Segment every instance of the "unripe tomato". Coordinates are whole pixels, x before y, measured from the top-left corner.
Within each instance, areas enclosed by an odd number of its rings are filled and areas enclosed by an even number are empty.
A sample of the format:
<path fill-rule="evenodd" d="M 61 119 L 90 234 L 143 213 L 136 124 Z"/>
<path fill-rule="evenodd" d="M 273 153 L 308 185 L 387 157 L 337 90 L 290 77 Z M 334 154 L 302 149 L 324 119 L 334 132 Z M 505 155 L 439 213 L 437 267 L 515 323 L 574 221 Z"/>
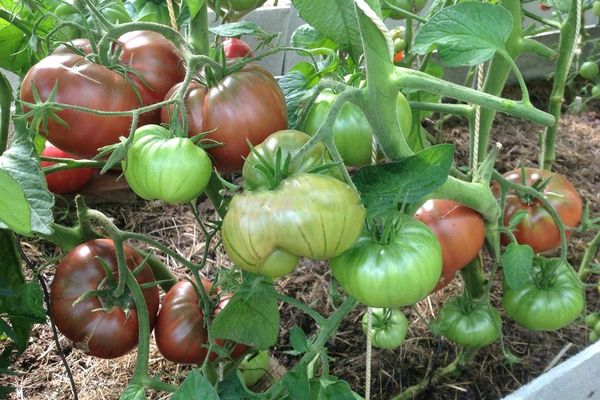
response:
<path fill-rule="evenodd" d="M 226 38 L 222 44 L 225 56 L 228 59 L 244 57 L 253 57 L 253 52 L 252 54 L 251 48 L 246 42 L 240 39 L 236 38 Z"/>
<path fill-rule="evenodd" d="M 588 80 L 594 80 L 598 75 L 600 71 L 598 64 L 592 61 L 586 61 L 581 65 L 579 73 L 582 77 Z"/>
<path fill-rule="evenodd" d="M 454 298 L 442 306 L 434 324 L 432 324 L 434 329 L 453 342 L 466 347 L 481 347 L 493 343 L 500 337 L 502 324 L 500 316 L 497 310 L 485 302 L 473 301 L 461 298 Z"/>
<path fill-rule="evenodd" d="M 134 192 L 141 197 L 147 200 L 160 200 L 170 203 L 183 203 L 191 201 L 200 195 L 207 186 L 212 170 L 212 164 L 206 152 L 194 144 L 189 138 L 171 137 L 171 133 L 160 125 L 147 125 L 135 130 L 133 141 L 127 152 L 123 165 L 125 178 Z"/>
<path fill-rule="evenodd" d="M 88 183 L 91 179 L 94 172 L 94 168 L 77 168 L 53 172 L 45 176 L 48 188 L 52 193 L 60 194 L 76 192 Z M 43 156 L 58 158 L 67 158 L 78 159 L 79 157 L 60 150 L 49 142 L 46 142 L 46 146 L 41 154 Z M 56 164 L 54 162 L 48 161 L 41 161 L 41 166 L 45 167 Z"/>
<path fill-rule="evenodd" d="M 399 309 L 394 309 L 372 308 L 372 325 L 370 333 L 371 335 L 372 346 L 376 348 L 390 349 L 394 349 L 400 346 L 404 341 L 408 331 L 408 322 L 404 314 Z M 368 313 L 365 313 L 361 321 L 362 328 L 365 335 L 369 335 L 368 324 Z"/>
<path fill-rule="evenodd" d="M 598 84 L 593 87 L 592 87 L 591 91 L 591 95 L 593 99 L 600 99 L 600 84 Z"/>
<path fill-rule="evenodd" d="M 256 354 L 247 354 L 238 366 L 238 370 L 240 370 L 245 385 L 248 387 L 255 385 L 267 373 L 270 362 L 270 358 L 267 351 L 261 351 Z"/>
<path fill-rule="evenodd" d="M 593 4 L 592 10 L 594 15 L 600 17 L 600 1 L 596 0 Z"/>

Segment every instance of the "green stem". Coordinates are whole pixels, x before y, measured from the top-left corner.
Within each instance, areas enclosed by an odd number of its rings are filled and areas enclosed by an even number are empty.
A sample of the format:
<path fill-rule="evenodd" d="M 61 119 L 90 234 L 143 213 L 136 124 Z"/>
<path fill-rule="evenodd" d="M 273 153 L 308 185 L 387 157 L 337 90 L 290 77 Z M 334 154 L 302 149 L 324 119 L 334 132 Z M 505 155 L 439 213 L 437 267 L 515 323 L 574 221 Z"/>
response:
<path fill-rule="evenodd" d="M 530 99 L 529 92 L 524 79 L 518 67 L 513 59 L 510 54 L 504 50 L 500 50 L 498 53 L 505 58 L 506 61 L 510 66 L 513 72 L 517 78 L 522 94 L 522 102 L 526 105 L 531 105 Z"/>
<path fill-rule="evenodd" d="M 414 19 L 422 23 L 426 23 L 428 20 L 425 18 L 406 10 L 397 6 L 396 5 L 386 1 L 385 3 L 385 7 L 401 15 L 405 18 L 410 19 Z"/>
<path fill-rule="evenodd" d="M 558 59 L 559 53 L 553 49 L 538 41 L 534 39 L 528 38 L 524 38 L 521 43 L 521 48 L 522 52 L 526 52 L 537 55 L 544 58 L 548 60 L 553 60 Z"/>
<path fill-rule="evenodd" d="M 557 29 L 560 29 L 561 27 L 560 23 L 556 22 L 556 21 L 545 18 L 531 12 L 527 10 L 523 9 L 522 11 L 524 15 L 530 18 L 531 19 L 541 23 L 549 27 Z"/>
<path fill-rule="evenodd" d="M 67 252 L 78 245 L 89 240 L 100 238 L 101 236 L 94 232 L 90 234 L 82 229 L 80 225 L 77 225 L 73 227 L 67 227 L 54 222 L 51 227 L 53 232 L 50 234 L 37 234 L 42 238 L 56 244 L 60 248 L 62 252 Z"/>
<path fill-rule="evenodd" d="M 582 281 L 585 281 L 589 275 L 591 271 L 590 266 L 600 247 L 600 232 L 598 232 L 592 241 L 589 243 L 582 260 L 579 269 L 578 274 Z"/>
<path fill-rule="evenodd" d="M 320 327 L 326 323 L 326 319 L 316 311 L 304 303 L 289 296 L 281 294 L 276 292 L 276 298 L 289 304 L 303 311 L 308 315 L 314 319 Z"/>
<path fill-rule="evenodd" d="M 205 190 L 205 192 L 213 207 L 221 219 L 224 218 L 227 211 L 227 204 L 224 197 L 221 193 L 222 190 L 225 189 L 222 183 L 217 176 L 215 171 L 211 176 L 209 182 Z"/>
<path fill-rule="evenodd" d="M 460 271 L 464 281 L 465 285 L 465 292 L 472 298 L 478 298 L 482 296 L 484 292 L 485 276 L 483 272 L 483 268 L 481 260 L 478 256 Z"/>
<path fill-rule="evenodd" d="M 5 9 L 0 8 L 0 18 L 6 21 L 16 28 L 18 29 L 28 37 L 32 37 L 32 29 L 29 24 L 24 21 L 17 16 L 11 13 Z"/>
<path fill-rule="evenodd" d="M 466 182 L 456 178 L 449 176 L 447 180 L 444 184 L 428 196 L 431 198 L 453 200 L 462 204 L 479 212 L 489 224 L 496 224 L 501 211 L 488 185 L 480 182 Z"/>
<path fill-rule="evenodd" d="M 453 114 L 461 116 L 467 118 L 471 118 L 474 114 L 474 107 L 468 105 L 462 104 L 440 103 L 418 102 L 410 101 L 409 103 L 412 110 L 425 111 L 429 111 L 438 112 L 444 114 Z"/>
<path fill-rule="evenodd" d="M 208 55 L 209 51 L 208 28 L 208 22 L 207 3 L 204 1 L 198 12 L 190 22 L 189 27 L 189 42 L 195 53 L 202 55 Z"/>
<path fill-rule="evenodd" d="M 0 72 L 0 156 L 6 150 L 8 143 L 8 139 L 10 119 L 10 110 L 13 98 L 12 91 L 12 87 L 5 75 Z"/>
<path fill-rule="evenodd" d="M 559 127 L 561 109 L 565 88 L 575 44 L 577 11 L 577 0 L 573 0 L 569 13 L 560 30 L 559 51 L 560 56 L 556 65 L 551 96 L 550 95 L 549 113 L 555 117 L 555 123 L 545 129 L 540 138 L 540 152 L 539 163 L 541 168 L 550 170 L 555 159 L 555 147 L 556 137 Z"/>
<path fill-rule="evenodd" d="M 106 161 L 84 160 L 67 159 L 63 158 L 45 157 L 41 157 L 41 161 L 50 161 L 56 163 L 50 166 L 43 168 L 43 173 L 48 174 L 65 170 L 81 168 L 99 168 L 103 167 L 106 163 Z"/>

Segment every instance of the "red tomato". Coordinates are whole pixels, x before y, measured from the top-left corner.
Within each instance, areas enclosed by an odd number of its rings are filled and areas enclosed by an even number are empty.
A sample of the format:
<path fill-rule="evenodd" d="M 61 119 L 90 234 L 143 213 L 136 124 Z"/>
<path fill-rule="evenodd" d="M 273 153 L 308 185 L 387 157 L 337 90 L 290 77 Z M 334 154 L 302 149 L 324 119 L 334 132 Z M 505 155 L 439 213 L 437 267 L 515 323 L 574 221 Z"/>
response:
<path fill-rule="evenodd" d="M 252 51 L 250 46 L 244 41 L 240 39 L 236 38 L 227 38 L 222 43 L 224 51 L 225 57 L 229 59 L 243 57 L 253 57 Z"/>
<path fill-rule="evenodd" d="M 137 311 L 130 294 L 126 293 L 118 299 L 111 298 L 112 291 L 99 258 L 103 260 L 114 273 L 113 277 L 117 280 L 118 272 L 114 243 L 111 239 L 95 239 L 82 244 L 71 250 L 58 265 L 50 289 L 50 310 L 57 327 L 65 336 L 74 342 L 75 347 L 91 355 L 102 358 L 114 358 L 122 356 L 134 348 L 138 342 L 138 326 Z M 151 325 L 153 327 L 159 305 L 159 289 L 155 286 L 143 290 L 145 300 L 148 310 Z M 124 246 L 128 269 L 134 270 L 144 260 L 130 247 Z M 156 281 L 150 267 L 147 266 L 135 277 L 140 284 Z M 107 295 L 90 297 L 74 306 L 73 302 L 86 292 L 98 289 L 106 289 Z M 108 311 L 98 310 L 105 307 Z"/>
<path fill-rule="evenodd" d="M 397 64 L 402 62 L 404 58 L 404 53 L 403 51 L 399 51 L 394 54 L 393 60 L 394 64 Z"/>
<path fill-rule="evenodd" d="M 197 364 L 203 362 L 207 355 L 208 334 L 205 325 L 204 316 L 194 286 L 188 281 L 180 281 L 169 290 L 165 297 L 156 322 L 155 339 L 160 352 L 166 359 L 177 363 L 190 364 Z M 231 296 L 225 295 L 220 297 L 220 301 L 214 312 L 216 316 L 226 305 Z M 236 358 L 243 354 L 247 349 L 245 345 L 237 344 L 232 353 L 232 357 Z M 209 281 L 203 280 L 204 289 L 209 293 L 212 285 Z M 212 352 L 209 357 L 210 361 L 216 359 L 217 354 Z M 216 339 L 215 343 L 220 346 L 224 344 L 223 340 Z"/>
<path fill-rule="evenodd" d="M 485 228 L 484 221 L 481 215 L 475 211 L 454 201 L 448 200 L 435 199 L 426 201 L 416 214 L 415 218 L 425 223 L 434 233 L 441 245 L 443 262 L 442 275 L 434 291 L 441 289 L 451 282 L 456 272 L 464 267 L 476 257 L 484 242 L 485 236 Z"/>
<path fill-rule="evenodd" d="M 91 179 L 94 172 L 94 168 L 77 168 L 50 173 L 45 176 L 49 191 L 57 194 L 70 193 L 75 192 L 85 186 Z M 77 159 L 78 157 L 59 149 L 47 141 L 45 148 L 41 154 L 43 156 L 59 158 L 70 158 Z M 41 161 L 41 166 L 44 167 L 54 165 L 54 162 L 46 161 Z"/>
<path fill-rule="evenodd" d="M 186 108 L 188 112 L 189 136 L 194 136 L 203 132 L 213 131 L 205 137 L 220 142 L 224 145 L 207 149 L 214 160 L 214 164 L 220 172 L 227 173 L 241 170 L 245 158 L 249 153 L 248 141 L 254 145 L 261 143 L 270 134 L 287 128 L 287 110 L 284 96 L 276 81 L 270 73 L 258 65 L 250 64 L 226 77 L 214 87 L 208 88 L 197 83 L 191 83 L 185 96 Z M 170 108 L 163 108 L 161 118 L 163 123 L 170 123 Z M 179 83 L 167 95 L 167 99 L 180 87 Z"/>
<path fill-rule="evenodd" d="M 518 224 L 514 233 L 518 243 L 530 245 L 536 253 L 544 252 L 560 246 L 560 238 L 559 231 L 551 216 L 541 203 L 534 199 L 520 198 L 513 192 L 507 194 L 504 212 L 504 224 L 507 225 L 513 215 L 522 210 L 528 212 L 524 219 Z M 568 227 L 577 227 L 582 217 L 583 207 L 582 201 L 573 185 L 562 175 L 548 171 L 532 168 L 525 168 L 526 185 L 530 186 L 539 180 L 551 179 L 543 191 L 544 197 L 556 211 L 561 220 Z M 521 183 L 521 170 L 517 169 L 503 174 L 510 182 Z M 509 239 L 505 237 L 503 242 L 507 243 Z M 567 237 L 572 233 L 568 230 Z"/>

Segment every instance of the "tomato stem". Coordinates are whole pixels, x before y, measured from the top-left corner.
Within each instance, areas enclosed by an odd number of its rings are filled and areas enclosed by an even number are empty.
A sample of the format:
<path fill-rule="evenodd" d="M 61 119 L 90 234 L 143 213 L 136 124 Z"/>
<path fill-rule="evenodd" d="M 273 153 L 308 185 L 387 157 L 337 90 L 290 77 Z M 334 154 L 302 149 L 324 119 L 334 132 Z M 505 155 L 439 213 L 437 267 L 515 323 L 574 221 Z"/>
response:
<path fill-rule="evenodd" d="M 578 275 L 582 281 L 586 280 L 592 270 L 591 270 L 590 266 L 592 262 L 600 247 L 600 232 L 598 232 L 592 241 L 588 245 L 583 258 L 579 267 Z"/>
<path fill-rule="evenodd" d="M 302 302 L 295 299 L 289 296 L 276 292 L 275 298 L 279 300 L 283 301 L 301 310 L 314 319 L 320 327 L 324 326 L 328 321 L 320 314 L 318 312 Z"/>
<path fill-rule="evenodd" d="M 12 87 L 10 83 L 3 73 L 0 72 L 0 156 L 6 150 L 8 143 L 8 139 L 10 119 L 10 110 L 13 98 L 12 91 Z"/>

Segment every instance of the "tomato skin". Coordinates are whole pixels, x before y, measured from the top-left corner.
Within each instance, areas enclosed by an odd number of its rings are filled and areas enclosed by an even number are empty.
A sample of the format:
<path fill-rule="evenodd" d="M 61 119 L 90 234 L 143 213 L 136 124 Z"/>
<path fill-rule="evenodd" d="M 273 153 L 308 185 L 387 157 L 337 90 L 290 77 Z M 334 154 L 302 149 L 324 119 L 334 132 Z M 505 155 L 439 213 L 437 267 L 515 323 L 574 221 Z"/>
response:
<path fill-rule="evenodd" d="M 351 166 L 363 166 L 371 163 L 372 143 L 372 131 L 365 115 L 358 107 L 350 103 L 345 103 L 338 114 L 333 127 L 334 141 L 345 164 Z M 325 89 L 316 98 L 305 119 L 303 130 L 310 135 L 314 135 L 323 123 L 328 113 L 338 96 L 330 89 Z M 402 132 L 407 135 L 410 131 L 412 116 L 409 105 L 405 97 L 399 92 L 396 104 L 396 111 Z"/>
<path fill-rule="evenodd" d="M 399 309 L 390 309 L 390 318 L 386 320 L 386 313 L 387 309 L 379 308 L 372 308 L 372 315 L 371 342 L 373 347 L 385 349 L 394 349 L 400 346 L 404 341 L 408 331 L 408 322 L 404 314 Z M 369 333 L 368 326 L 368 313 L 365 313 L 361 321 L 362 329 L 366 336 Z"/>
<path fill-rule="evenodd" d="M 272 75 L 260 66 L 251 64 L 227 76 L 214 87 L 207 88 L 196 83 L 191 83 L 185 96 L 186 108 L 188 110 L 189 136 L 194 136 L 200 133 L 215 130 L 205 137 L 224 144 L 207 150 L 212 157 L 215 165 L 220 172 L 227 173 L 241 170 L 244 159 L 250 151 L 246 140 L 256 146 L 272 133 L 287 128 L 287 110 L 284 96 Z M 164 108 L 161 112 L 162 123 L 169 123 L 172 109 Z M 181 86 L 178 84 L 172 88 L 166 97 L 168 98 Z"/>
<path fill-rule="evenodd" d="M 128 150 L 124 163 L 124 175 L 133 191 L 141 197 L 147 200 L 154 200 L 158 199 L 170 203 L 186 203 L 198 197 L 205 189 L 211 176 L 212 166 L 210 159 L 204 150 L 198 147 L 188 138 L 172 137 L 168 130 L 158 125 L 146 125 L 136 130 L 131 146 Z"/>
<path fill-rule="evenodd" d="M 138 328 L 137 311 L 134 305 L 130 304 L 128 317 L 120 306 L 114 305 L 109 312 L 95 310 L 103 306 L 98 297 L 91 297 L 73 306 L 73 302 L 87 291 L 96 290 L 106 276 L 98 257 L 104 260 L 117 278 L 118 272 L 114 242 L 108 239 L 96 239 L 84 243 L 71 250 L 58 265 L 50 289 L 50 310 L 57 327 L 66 337 L 73 341 L 75 346 L 88 354 L 102 358 L 114 358 L 122 356 L 134 348 L 138 342 Z M 159 305 L 159 291 L 155 286 L 143 290 L 145 300 L 148 310 L 151 329 L 153 327 Z M 144 260 L 130 246 L 124 246 L 125 255 L 129 269 L 134 270 Z M 156 281 L 150 267 L 146 266 L 135 278 L 141 284 Z"/>
<path fill-rule="evenodd" d="M 416 211 L 415 218 L 426 224 L 433 232 L 440 243 L 442 252 L 442 277 L 434 290 L 439 290 L 451 282 L 456 272 L 464 267 L 477 256 L 485 240 L 485 225 L 482 216 L 475 211 L 454 201 L 438 199 L 429 199 Z"/>
<path fill-rule="evenodd" d="M 592 61 L 587 61 L 582 64 L 580 68 L 579 73 L 582 77 L 588 80 L 594 80 L 598 75 L 600 71 L 600 68 L 597 63 L 596 63 Z"/>
<path fill-rule="evenodd" d="M 392 308 L 413 304 L 427 296 L 436 285 L 440 277 L 442 269 L 441 247 L 435 236 L 425 224 L 407 216 L 388 244 L 380 244 L 367 235 L 361 236 L 350 249 L 330 261 L 332 273 L 344 291 L 369 307 Z"/>
<path fill-rule="evenodd" d="M 94 173 L 94 168 L 77 168 L 50 173 L 45 176 L 48 189 L 55 194 L 62 194 L 76 192 L 88 183 L 91 179 Z M 70 158 L 77 159 L 78 157 L 63 151 L 59 149 L 47 141 L 46 146 L 40 155 L 55 158 Z M 41 161 L 41 166 L 44 167 L 50 166 L 55 164 L 54 162 L 46 161 Z"/>
<path fill-rule="evenodd" d="M 525 284 L 519 289 L 510 288 L 505 279 L 503 283 L 504 292 L 503 303 L 506 314 L 519 324 L 531 330 L 540 331 L 550 331 L 557 330 L 567 325 L 580 316 L 584 309 L 585 302 L 583 285 L 570 268 L 558 259 L 550 260 L 559 263 L 554 278 L 549 284 L 543 285 L 540 281 L 543 262 L 536 256 L 531 272 Z"/>
<path fill-rule="evenodd" d="M 513 232 L 519 244 L 526 244 L 532 247 L 535 253 L 539 253 L 554 249 L 560 245 L 560 236 L 559 231 L 551 216 L 539 201 L 535 200 L 529 204 L 523 201 L 514 193 L 507 193 L 504 213 L 504 224 L 507 225 L 514 214 L 521 210 L 527 211 L 527 215 L 517 226 Z M 531 185 L 539 179 L 545 179 L 552 177 L 551 181 L 545 188 L 543 193 L 545 198 L 556 211 L 564 224 L 568 227 L 577 227 L 581 219 L 583 211 L 582 201 L 576 190 L 564 175 L 534 168 L 525 168 L 526 184 Z M 512 182 L 521 183 L 521 171 L 518 169 L 504 174 L 505 178 Z M 568 238 L 572 231 L 566 231 Z M 507 237 L 502 240 L 507 243 Z"/>
<path fill-rule="evenodd" d="M 226 38 L 222 44 L 225 56 L 228 59 L 244 57 L 253 57 L 253 52 L 252 54 L 251 48 L 246 42 L 240 39 L 236 38 Z"/>
<path fill-rule="evenodd" d="M 453 342 L 466 347 L 480 347 L 488 345 L 494 342 L 500 337 L 502 324 L 499 312 L 488 304 L 481 302 L 474 301 L 467 306 L 462 305 L 460 299 L 454 298 L 442 306 L 435 322 L 435 328 L 444 336 Z"/>
<path fill-rule="evenodd" d="M 193 285 L 188 280 L 177 282 L 167 293 L 156 321 L 155 334 L 156 344 L 163 357 L 170 361 L 183 364 L 197 364 L 203 362 L 208 354 L 208 348 L 204 347 L 208 342 L 208 334 L 205 325 L 203 312 L 199 305 L 199 299 Z M 221 296 L 220 301 L 214 312 L 216 316 L 225 306 L 231 296 Z M 246 346 L 238 344 L 232 352 L 232 357 L 238 357 L 246 351 Z M 211 289 L 211 282 L 203 280 L 203 286 L 208 294 Z M 213 352 L 209 356 L 209 360 L 217 359 L 217 354 Z M 216 338 L 215 344 L 222 346 L 225 342 Z"/>
<path fill-rule="evenodd" d="M 284 130 L 273 133 L 261 143 L 254 147 L 254 151 L 247 156 L 242 169 L 242 173 L 244 189 L 249 190 L 269 189 L 269 182 L 265 176 L 261 173 L 257 167 L 261 163 L 261 159 L 267 162 L 269 166 L 275 167 L 278 150 L 281 151 L 281 164 L 290 156 L 289 175 L 295 175 L 302 172 L 309 172 L 309 170 L 324 164 L 333 162 L 323 143 L 318 143 L 314 146 L 300 159 L 293 162 L 291 161 L 299 149 L 310 140 L 310 136 L 302 132 L 294 130 Z M 324 174 L 339 177 L 336 167 L 323 171 Z"/>
<path fill-rule="evenodd" d="M 598 84 L 593 87 L 592 86 L 591 93 L 591 97 L 594 99 L 600 99 L 600 84 Z"/>
<path fill-rule="evenodd" d="M 227 253 L 232 260 L 244 270 L 276 278 L 291 272 L 295 267 L 300 256 L 315 259 L 327 259 L 340 254 L 352 245 L 361 232 L 366 212 L 356 191 L 337 179 L 325 175 L 301 173 L 283 180 L 275 190 L 248 191 L 233 197 L 222 225 L 222 239 Z"/>
<path fill-rule="evenodd" d="M 255 385 L 268 372 L 270 361 L 269 355 L 267 351 L 261 351 L 254 355 L 250 354 L 246 355 L 238 367 L 241 373 L 245 385 L 248 387 Z"/>

